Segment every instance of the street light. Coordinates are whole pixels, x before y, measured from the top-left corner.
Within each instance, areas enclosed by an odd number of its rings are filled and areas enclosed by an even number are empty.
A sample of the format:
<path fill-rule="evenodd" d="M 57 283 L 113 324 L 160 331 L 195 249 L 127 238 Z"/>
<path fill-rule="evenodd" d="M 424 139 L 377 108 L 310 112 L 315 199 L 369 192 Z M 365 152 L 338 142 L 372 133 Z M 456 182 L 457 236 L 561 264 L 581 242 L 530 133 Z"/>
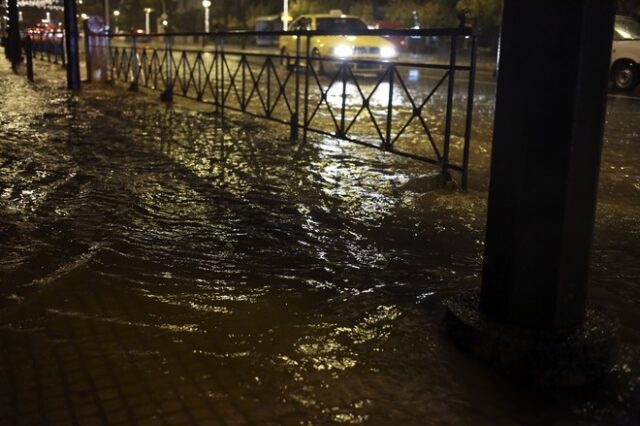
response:
<path fill-rule="evenodd" d="M 204 15 L 205 33 L 209 33 L 210 31 L 210 11 L 211 1 L 209 0 L 204 0 L 202 1 L 202 5 L 204 8 Z"/>
<path fill-rule="evenodd" d="M 150 8 L 144 8 L 145 16 L 145 32 L 146 34 L 150 34 L 150 14 L 152 11 L 152 9 Z"/>
<path fill-rule="evenodd" d="M 120 11 L 116 9 L 116 10 L 113 11 L 113 14 L 115 18 L 115 33 L 118 33 L 119 31 L 118 21 L 120 13 Z"/>

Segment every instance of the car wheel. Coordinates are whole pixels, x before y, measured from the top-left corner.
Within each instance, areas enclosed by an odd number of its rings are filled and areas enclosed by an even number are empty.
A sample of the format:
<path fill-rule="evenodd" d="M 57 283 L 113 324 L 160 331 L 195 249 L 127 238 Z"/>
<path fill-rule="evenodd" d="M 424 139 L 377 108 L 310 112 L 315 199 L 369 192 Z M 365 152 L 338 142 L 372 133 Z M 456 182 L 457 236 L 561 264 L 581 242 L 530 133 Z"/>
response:
<path fill-rule="evenodd" d="M 638 83 L 638 65 L 631 61 L 620 61 L 614 65 L 611 76 L 614 88 L 619 90 L 628 91 L 633 90 Z"/>
<path fill-rule="evenodd" d="M 324 72 L 324 67 L 322 62 L 320 53 L 317 49 L 313 49 L 312 53 L 311 54 L 310 63 L 312 68 L 318 76 L 323 74 Z"/>

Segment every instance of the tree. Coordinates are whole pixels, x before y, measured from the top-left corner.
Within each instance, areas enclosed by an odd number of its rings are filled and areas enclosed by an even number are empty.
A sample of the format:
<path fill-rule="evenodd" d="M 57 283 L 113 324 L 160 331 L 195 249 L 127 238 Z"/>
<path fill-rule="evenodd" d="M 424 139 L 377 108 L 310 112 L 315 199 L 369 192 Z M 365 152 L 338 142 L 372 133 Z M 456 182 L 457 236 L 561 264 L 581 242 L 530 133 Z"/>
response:
<path fill-rule="evenodd" d="M 352 3 L 347 11 L 349 14 L 358 16 L 364 20 L 368 23 L 374 22 L 374 2 L 370 0 L 369 1 L 363 0 L 359 0 Z"/>
<path fill-rule="evenodd" d="M 475 27 L 480 34 L 496 32 L 500 25 L 501 19 L 502 0 L 458 0 L 456 8 L 459 12 L 468 12 L 473 16 Z"/>
<path fill-rule="evenodd" d="M 617 13 L 623 15 L 631 16 L 636 18 L 636 19 L 640 18 L 640 0 L 617 0 Z"/>
<path fill-rule="evenodd" d="M 502 12 L 502 0 L 458 0 L 456 7 L 459 13 L 467 13 L 471 15 L 472 26 L 475 28 L 479 37 L 479 43 L 486 46 L 496 49 L 501 22 Z"/>
<path fill-rule="evenodd" d="M 430 0 L 426 1 L 414 0 L 390 0 L 385 7 L 385 20 L 394 22 L 408 28 L 414 27 L 413 14 L 414 10 L 417 14 L 421 28 L 425 28 L 448 27 L 457 25 L 455 3 L 449 0 Z"/>

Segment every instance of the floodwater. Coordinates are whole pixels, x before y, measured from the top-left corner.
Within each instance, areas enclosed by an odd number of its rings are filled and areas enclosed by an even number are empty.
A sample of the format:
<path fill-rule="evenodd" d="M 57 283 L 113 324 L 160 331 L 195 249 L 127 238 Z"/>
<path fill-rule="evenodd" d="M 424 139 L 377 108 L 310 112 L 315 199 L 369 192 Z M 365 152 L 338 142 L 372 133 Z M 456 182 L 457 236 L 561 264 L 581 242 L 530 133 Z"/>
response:
<path fill-rule="evenodd" d="M 155 94 L 129 92 L 122 86 L 88 86 L 75 96 L 63 91 L 64 75 L 38 63 L 36 85 L 0 70 L 0 362 L 0 424 L 159 424 L 163 425 L 228 424 L 637 424 L 640 418 L 640 269 L 639 265 L 640 201 L 640 98 L 610 97 L 593 256 L 590 293 L 592 303 L 617 311 L 624 328 L 620 361 L 603 384 L 580 390 L 540 390 L 516 386 L 458 352 L 440 332 L 443 299 L 480 284 L 493 101 L 491 84 L 480 82 L 476 104 L 469 192 L 439 187 L 432 166 L 373 149 L 314 135 L 307 144 L 290 145 L 287 127 L 233 114 L 223 119 L 212 114 L 211 107 L 179 100 L 170 108 L 159 103 Z"/>

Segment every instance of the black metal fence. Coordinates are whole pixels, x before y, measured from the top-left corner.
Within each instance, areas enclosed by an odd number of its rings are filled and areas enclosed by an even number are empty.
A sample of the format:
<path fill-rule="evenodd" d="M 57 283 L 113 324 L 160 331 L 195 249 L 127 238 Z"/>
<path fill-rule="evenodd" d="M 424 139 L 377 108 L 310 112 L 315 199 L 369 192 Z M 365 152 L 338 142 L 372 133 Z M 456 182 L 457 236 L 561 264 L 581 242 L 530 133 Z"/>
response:
<path fill-rule="evenodd" d="M 22 43 L 22 46 L 25 52 L 25 55 L 29 55 L 29 49 L 33 58 L 47 61 L 53 63 L 62 65 L 64 67 L 66 63 L 64 41 L 64 32 L 60 31 L 61 32 L 52 32 L 31 34 L 27 37 L 30 41 L 30 48 L 26 38 Z"/>
<path fill-rule="evenodd" d="M 103 67 L 103 78 L 128 82 L 134 89 L 141 87 L 162 91 L 162 98 L 169 101 L 174 94 L 214 105 L 217 113 L 224 114 L 228 109 L 289 125 L 291 141 L 307 140 L 309 131 L 375 147 L 437 165 L 443 177 L 449 180 L 452 171 L 461 173 L 460 186 L 467 187 L 476 60 L 476 37 L 469 28 L 423 30 L 367 30 L 336 33 L 331 31 L 233 31 L 209 33 L 151 34 L 118 34 L 90 36 L 85 41 L 89 77 L 95 68 Z M 54 62 L 64 61 L 63 40 L 34 40 L 34 55 Z M 379 53 L 382 45 L 397 44 L 398 40 L 425 47 L 420 53 L 408 52 L 398 45 L 395 54 L 385 58 Z M 339 43 L 342 39 L 355 46 L 349 55 L 328 54 L 320 46 Z M 255 39 L 266 37 L 278 41 L 277 47 L 261 47 Z M 415 41 L 430 41 L 429 46 Z"/>

